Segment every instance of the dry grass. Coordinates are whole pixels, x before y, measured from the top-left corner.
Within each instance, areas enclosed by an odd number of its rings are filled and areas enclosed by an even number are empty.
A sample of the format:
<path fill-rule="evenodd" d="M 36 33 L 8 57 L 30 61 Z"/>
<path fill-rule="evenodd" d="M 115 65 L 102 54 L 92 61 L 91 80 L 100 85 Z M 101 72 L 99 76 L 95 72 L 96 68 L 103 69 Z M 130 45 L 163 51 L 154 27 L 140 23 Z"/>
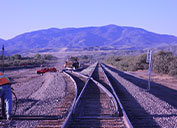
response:
<path fill-rule="evenodd" d="M 163 85 L 172 89 L 177 90 L 177 79 L 174 77 L 168 75 L 160 74 L 159 74 L 152 72 L 151 79 L 153 82 L 159 83 Z M 132 72 L 127 72 L 127 73 L 140 78 L 143 79 L 141 78 L 148 80 L 148 71 L 146 70 L 138 70 L 140 71 Z"/>

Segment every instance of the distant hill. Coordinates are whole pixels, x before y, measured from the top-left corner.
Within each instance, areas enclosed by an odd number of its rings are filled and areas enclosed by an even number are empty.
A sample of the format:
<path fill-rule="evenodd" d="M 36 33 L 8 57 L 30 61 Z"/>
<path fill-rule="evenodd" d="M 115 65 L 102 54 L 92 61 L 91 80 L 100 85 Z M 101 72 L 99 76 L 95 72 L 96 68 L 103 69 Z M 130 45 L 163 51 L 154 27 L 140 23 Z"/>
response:
<path fill-rule="evenodd" d="M 108 26 L 96 27 L 72 28 L 67 28 L 61 29 L 53 28 L 42 30 L 30 32 L 19 35 L 14 38 L 5 41 L 5 46 L 9 49 L 29 49 L 48 48 L 46 49 L 55 48 L 84 48 L 93 47 L 98 46 L 96 47 L 128 48 L 133 49 L 152 48 L 156 47 L 169 46 L 177 44 L 177 37 L 169 35 L 155 34 L 157 33 L 150 32 L 140 28 L 130 27 L 122 27 L 114 25 L 106 25 Z"/>
<path fill-rule="evenodd" d="M 1 39 L 0 40 L 0 45 L 4 44 L 5 42 L 5 40 Z"/>

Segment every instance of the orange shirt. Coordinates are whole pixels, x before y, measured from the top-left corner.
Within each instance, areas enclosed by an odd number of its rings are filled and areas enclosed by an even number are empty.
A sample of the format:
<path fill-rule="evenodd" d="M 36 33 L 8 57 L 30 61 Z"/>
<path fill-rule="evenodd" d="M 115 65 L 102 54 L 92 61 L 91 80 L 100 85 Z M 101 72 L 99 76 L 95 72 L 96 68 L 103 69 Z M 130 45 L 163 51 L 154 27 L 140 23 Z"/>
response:
<path fill-rule="evenodd" d="M 0 86 L 6 84 L 10 84 L 10 81 L 6 75 L 4 75 L 1 71 L 0 73 Z"/>

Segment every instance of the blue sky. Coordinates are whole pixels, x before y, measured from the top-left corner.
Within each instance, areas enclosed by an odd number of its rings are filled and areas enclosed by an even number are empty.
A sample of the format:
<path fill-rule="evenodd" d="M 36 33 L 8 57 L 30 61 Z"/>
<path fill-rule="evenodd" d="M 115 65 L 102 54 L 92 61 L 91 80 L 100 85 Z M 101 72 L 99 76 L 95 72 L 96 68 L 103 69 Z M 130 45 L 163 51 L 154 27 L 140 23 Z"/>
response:
<path fill-rule="evenodd" d="M 169 34 L 177 36 L 177 0 L 0 0 L 0 38 L 5 39 L 9 39 L 14 37 L 19 34 L 32 31 L 54 27 L 58 28 L 75 27 L 100 26 L 111 24 L 115 24 L 119 26 L 131 26 L 136 27 L 143 28 L 149 31 L 162 34 Z"/>

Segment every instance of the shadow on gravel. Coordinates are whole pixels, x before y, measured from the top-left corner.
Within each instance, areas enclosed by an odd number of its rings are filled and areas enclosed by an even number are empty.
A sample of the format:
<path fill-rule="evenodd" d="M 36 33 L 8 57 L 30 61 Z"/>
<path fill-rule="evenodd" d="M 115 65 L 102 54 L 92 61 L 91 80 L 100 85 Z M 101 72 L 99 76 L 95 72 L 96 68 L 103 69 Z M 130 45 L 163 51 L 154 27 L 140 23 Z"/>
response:
<path fill-rule="evenodd" d="M 13 116 L 12 119 L 15 120 L 57 120 L 62 118 L 63 117 L 48 115 L 15 115 L 17 116 Z"/>
<path fill-rule="evenodd" d="M 101 127 L 101 123 L 99 119 L 95 118 L 101 116 L 101 105 L 100 98 L 101 94 L 100 90 L 96 84 L 91 81 L 89 81 L 89 83 L 84 92 L 83 93 L 82 97 L 77 105 L 76 109 L 73 115 L 73 120 L 69 127 L 73 127 L 77 128 L 84 127 L 91 127 L 89 128 L 96 127 Z"/>
<path fill-rule="evenodd" d="M 21 106 L 19 105 L 28 104 L 28 106 L 25 106 L 24 112 L 25 112 L 32 108 L 38 101 L 39 100 L 29 99 L 18 99 L 18 103 L 17 104 L 19 108 Z M 17 109 L 18 109 L 18 108 L 17 107 Z"/>
<path fill-rule="evenodd" d="M 77 85 L 77 92 L 78 90 L 77 97 L 78 97 L 83 88 L 85 84 L 84 81 L 83 81 L 78 77 L 68 72 L 67 72 L 75 81 Z"/>
<path fill-rule="evenodd" d="M 171 114 L 169 115 L 151 115 L 154 117 L 172 117 L 176 116 L 177 118 L 177 114 Z"/>
<path fill-rule="evenodd" d="M 122 104 L 123 105 L 126 112 L 129 118 L 131 123 L 132 123 L 133 127 L 138 128 L 147 127 L 151 128 L 152 127 L 161 127 L 154 121 L 153 117 L 155 117 L 146 112 L 144 108 L 140 106 L 140 105 L 137 101 L 126 89 L 122 84 L 109 73 L 107 72 L 105 72 L 107 75 L 114 89 Z"/>
<path fill-rule="evenodd" d="M 150 93 L 162 100 L 166 102 L 176 108 L 177 108 L 177 104 L 176 100 L 177 96 L 177 91 L 173 89 L 167 87 L 161 84 L 153 82 L 151 82 L 151 90 L 148 92 Z M 131 82 L 137 86 L 141 88 L 146 89 L 148 85 L 148 81 L 143 79 L 138 78 L 134 76 L 127 74 L 111 67 L 107 65 L 104 65 L 112 71 L 116 73 L 125 79 Z"/>
<path fill-rule="evenodd" d="M 9 67 L 5 67 L 5 70 L 14 70 L 27 69 L 33 68 L 40 67 L 40 65 L 30 65 L 26 66 L 19 66 Z"/>
<path fill-rule="evenodd" d="M 14 116 L 13 115 L 12 120 L 7 121 L 7 120 L 2 118 L 1 116 L 0 119 L 0 128 L 17 128 L 16 123 L 17 125 L 17 121 L 35 121 L 50 120 L 56 120 L 61 119 L 63 118 L 58 116 L 44 115 L 46 116 L 40 115 L 27 116 L 23 115 L 16 115 L 18 116 Z"/>

